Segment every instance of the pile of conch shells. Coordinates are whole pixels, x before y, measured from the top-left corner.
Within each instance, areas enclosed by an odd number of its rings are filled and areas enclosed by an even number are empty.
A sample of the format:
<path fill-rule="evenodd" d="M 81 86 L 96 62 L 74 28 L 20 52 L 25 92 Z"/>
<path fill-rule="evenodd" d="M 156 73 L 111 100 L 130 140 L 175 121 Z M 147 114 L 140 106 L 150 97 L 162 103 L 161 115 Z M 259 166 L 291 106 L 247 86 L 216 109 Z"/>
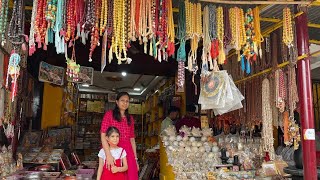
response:
<path fill-rule="evenodd" d="M 175 179 L 194 179 L 201 180 L 207 179 L 206 175 L 217 165 L 221 164 L 220 154 L 219 149 L 217 142 L 210 141 L 211 137 L 213 133 L 211 128 L 204 128 L 201 130 L 198 128 L 191 128 L 184 126 L 179 130 L 179 135 L 177 135 L 176 130 L 174 126 L 169 126 L 162 135 L 162 141 L 165 147 L 168 158 L 168 162 L 173 168 L 175 175 Z"/>

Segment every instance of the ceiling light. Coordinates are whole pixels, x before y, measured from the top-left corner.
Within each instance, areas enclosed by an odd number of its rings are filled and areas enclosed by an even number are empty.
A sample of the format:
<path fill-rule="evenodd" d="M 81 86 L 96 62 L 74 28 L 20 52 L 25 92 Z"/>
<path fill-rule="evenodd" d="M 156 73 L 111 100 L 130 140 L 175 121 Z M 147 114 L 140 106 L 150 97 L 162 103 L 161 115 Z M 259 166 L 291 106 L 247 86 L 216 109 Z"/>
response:
<path fill-rule="evenodd" d="M 87 84 L 82 84 L 82 87 L 89 87 L 91 85 Z"/>
<path fill-rule="evenodd" d="M 123 75 L 121 76 L 126 76 L 128 74 L 125 72 L 120 73 Z"/>
<path fill-rule="evenodd" d="M 134 91 L 140 91 L 142 89 L 138 88 L 134 88 Z"/>

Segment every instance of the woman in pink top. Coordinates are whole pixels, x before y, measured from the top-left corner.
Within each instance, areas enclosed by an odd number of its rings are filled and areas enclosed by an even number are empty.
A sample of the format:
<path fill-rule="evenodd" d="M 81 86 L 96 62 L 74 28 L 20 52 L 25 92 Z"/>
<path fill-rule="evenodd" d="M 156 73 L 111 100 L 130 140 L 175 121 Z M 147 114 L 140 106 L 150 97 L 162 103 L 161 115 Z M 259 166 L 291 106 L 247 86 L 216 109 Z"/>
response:
<path fill-rule="evenodd" d="M 135 141 L 134 128 L 134 121 L 133 117 L 129 115 L 128 111 L 129 103 L 129 94 L 126 92 L 120 92 L 117 96 L 116 101 L 116 105 L 114 109 L 107 112 L 105 114 L 101 124 L 101 129 L 100 131 L 101 135 L 101 139 L 102 145 L 106 155 L 106 167 L 110 170 L 113 165 L 114 167 L 114 159 L 110 152 L 110 148 L 105 137 L 106 137 L 106 131 L 108 127 L 113 126 L 119 129 L 121 135 L 118 146 L 124 148 L 127 154 L 128 170 L 126 174 L 126 180 L 138 180 L 138 169 L 139 169 L 137 161 L 136 145 Z"/>

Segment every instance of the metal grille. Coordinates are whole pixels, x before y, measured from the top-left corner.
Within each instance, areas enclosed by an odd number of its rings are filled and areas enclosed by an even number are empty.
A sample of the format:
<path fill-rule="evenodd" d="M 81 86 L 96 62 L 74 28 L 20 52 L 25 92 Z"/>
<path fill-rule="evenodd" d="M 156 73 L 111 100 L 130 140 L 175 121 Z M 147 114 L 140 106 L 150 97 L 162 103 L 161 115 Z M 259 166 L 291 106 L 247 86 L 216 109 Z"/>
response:
<path fill-rule="evenodd" d="M 315 81 L 315 80 L 312 82 L 313 86 L 313 102 L 314 114 L 315 128 L 318 132 L 320 129 L 320 81 Z"/>

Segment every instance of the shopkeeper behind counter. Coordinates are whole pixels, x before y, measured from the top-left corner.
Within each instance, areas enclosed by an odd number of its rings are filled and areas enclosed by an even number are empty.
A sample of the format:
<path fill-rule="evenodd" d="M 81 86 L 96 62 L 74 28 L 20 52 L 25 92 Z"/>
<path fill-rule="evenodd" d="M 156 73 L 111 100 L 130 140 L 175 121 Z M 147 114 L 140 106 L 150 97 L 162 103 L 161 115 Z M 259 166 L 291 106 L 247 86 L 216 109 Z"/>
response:
<path fill-rule="evenodd" d="M 161 125 L 161 133 L 168 127 L 170 126 L 168 125 L 172 125 L 173 126 L 179 114 L 180 109 L 174 106 L 172 106 L 169 108 L 168 115 L 162 122 Z"/>
<path fill-rule="evenodd" d="M 195 115 L 196 108 L 195 105 L 191 104 L 189 104 L 188 106 L 187 104 L 186 111 L 187 111 L 185 116 L 181 119 L 176 122 L 175 126 L 177 131 L 179 132 L 179 130 L 182 126 L 187 125 L 185 126 L 193 128 L 191 127 L 201 128 L 201 123 L 200 119 L 196 118 Z"/>

